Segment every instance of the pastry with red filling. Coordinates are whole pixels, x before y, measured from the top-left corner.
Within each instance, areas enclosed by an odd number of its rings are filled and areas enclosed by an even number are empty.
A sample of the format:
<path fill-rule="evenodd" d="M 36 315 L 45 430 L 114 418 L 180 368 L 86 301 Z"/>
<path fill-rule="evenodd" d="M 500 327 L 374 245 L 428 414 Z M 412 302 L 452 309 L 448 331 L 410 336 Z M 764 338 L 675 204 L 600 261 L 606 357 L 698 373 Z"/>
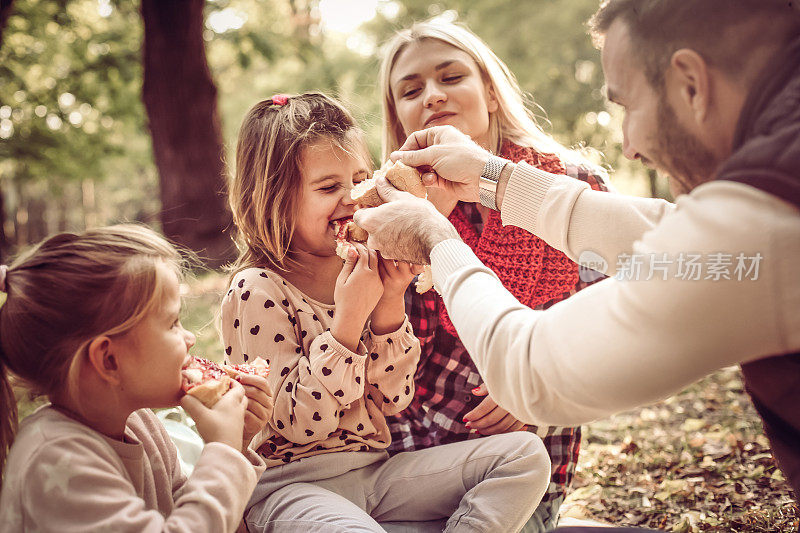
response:
<path fill-rule="evenodd" d="M 195 397 L 207 407 L 212 407 L 230 388 L 232 384 L 232 378 L 238 373 L 257 375 L 266 378 L 269 373 L 269 365 L 259 357 L 249 363 L 237 365 L 222 365 L 206 359 L 190 355 L 190 359 L 182 369 L 182 388 L 185 393 Z"/>

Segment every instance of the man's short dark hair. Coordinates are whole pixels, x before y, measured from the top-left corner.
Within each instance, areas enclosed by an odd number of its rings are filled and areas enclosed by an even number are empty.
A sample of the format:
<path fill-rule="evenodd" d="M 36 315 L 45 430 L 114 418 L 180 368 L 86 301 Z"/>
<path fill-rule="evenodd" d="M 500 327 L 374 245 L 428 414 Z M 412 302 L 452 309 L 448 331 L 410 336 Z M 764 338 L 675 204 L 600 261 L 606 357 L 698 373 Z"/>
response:
<path fill-rule="evenodd" d="M 800 11 L 796 1 L 784 0 L 605 0 L 588 24 L 596 43 L 600 44 L 613 23 L 618 20 L 623 21 L 628 29 L 633 47 L 643 64 L 646 77 L 655 88 L 663 87 L 664 75 L 674 52 L 682 48 L 690 48 L 700 54 L 708 64 L 728 74 L 741 74 L 746 67 L 748 52 L 762 46 L 780 46 L 800 35 Z"/>

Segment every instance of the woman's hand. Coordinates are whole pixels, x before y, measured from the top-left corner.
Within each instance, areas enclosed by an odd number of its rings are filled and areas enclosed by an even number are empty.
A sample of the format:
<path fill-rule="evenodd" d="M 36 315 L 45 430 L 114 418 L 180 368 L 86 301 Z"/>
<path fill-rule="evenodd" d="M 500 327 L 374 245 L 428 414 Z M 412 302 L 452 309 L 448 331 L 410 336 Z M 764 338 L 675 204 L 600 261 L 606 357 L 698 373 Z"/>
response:
<path fill-rule="evenodd" d="M 273 391 L 265 378 L 260 376 L 244 373 L 238 373 L 235 379 L 243 385 L 247 402 L 247 408 L 244 419 L 243 442 L 243 451 L 247 448 L 255 435 L 264 429 L 271 418 L 274 406 L 273 399 Z"/>
<path fill-rule="evenodd" d="M 422 266 L 386 259 L 379 256 L 379 270 L 384 289 L 383 295 L 372 314 L 371 327 L 372 332 L 379 335 L 394 332 L 403 324 L 405 317 L 404 293 L 411 282 L 422 270 Z"/>
<path fill-rule="evenodd" d="M 459 200 L 453 192 L 447 189 L 436 187 L 429 187 L 427 199 L 433 204 L 440 213 L 446 217 L 450 215 L 455 208 Z"/>
<path fill-rule="evenodd" d="M 235 381 L 230 388 L 211 409 L 207 407 L 195 397 L 187 394 L 181 400 L 181 405 L 192 418 L 200 435 L 206 443 L 211 442 L 219 442 L 228 445 L 237 450 L 242 450 L 245 412 L 247 404 L 244 387 Z"/>
<path fill-rule="evenodd" d="M 474 409 L 465 415 L 463 420 L 468 428 L 476 431 L 482 435 L 490 435 L 523 430 L 527 429 L 527 425 L 515 418 L 506 411 L 498 406 L 488 394 L 485 383 L 473 389 L 472 393 L 477 396 L 486 396 L 486 398 Z"/>
<path fill-rule="evenodd" d="M 352 351 L 356 353 L 363 328 L 366 321 L 383 294 L 384 288 L 380 276 L 378 255 L 376 251 L 367 249 L 362 243 L 351 243 L 348 251 L 347 258 L 337 279 L 334 294 L 334 300 L 336 307 L 336 314 L 331 329 L 331 333 L 339 342 Z"/>

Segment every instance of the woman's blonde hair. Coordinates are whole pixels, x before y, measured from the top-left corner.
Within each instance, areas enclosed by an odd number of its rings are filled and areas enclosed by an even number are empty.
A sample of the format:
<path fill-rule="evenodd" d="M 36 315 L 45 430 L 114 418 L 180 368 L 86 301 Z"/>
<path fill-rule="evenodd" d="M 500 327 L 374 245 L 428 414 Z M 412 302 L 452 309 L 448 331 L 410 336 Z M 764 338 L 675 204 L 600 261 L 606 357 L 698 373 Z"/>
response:
<path fill-rule="evenodd" d="M 390 80 L 391 71 L 398 57 L 408 45 L 430 39 L 446 43 L 470 55 L 477 65 L 484 79 L 491 84 L 498 103 L 498 110 L 490 115 L 489 137 L 491 150 L 498 154 L 504 141 L 510 141 L 520 146 L 532 148 L 540 152 L 556 154 L 565 162 L 589 164 L 580 153 L 564 147 L 543 131 L 537 123 L 533 114 L 525 104 L 525 99 L 516 79 L 509 69 L 483 41 L 463 25 L 446 21 L 439 17 L 423 22 L 417 22 L 410 27 L 397 33 L 385 46 L 380 67 L 379 76 L 383 113 L 382 151 L 384 159 L 403 144 L 407 136 L 396 113 Z"/>
<path fill-rule="evenodd" d="M 300 266 L 293 258 L 290 246 L 296 225 L 296 217 L 301 188 L 301 160 L 304 148 L 315 142 L 326 140 L 339 149 L 363 159 L 368 168 L 371 163 L 363 133 L 344 106 L 328 96 L 318 93 L 306 93 L 295 96 L 281 96 L 259 102 L 250 109 L 244 119 L 239 132 L 236 150 L 235 173 L 229 184 L 229 201 L 237 231 L 238 258 L 232 268 L 234 273 L 249 267 L 264 267 L 284 271 Z"/>
<path fill-rule="evenodd" d="M 94 338 L 103 335 L 111 336 L 123 334 L 135 327 L 162 298 L 164 281 L 157 268 L 157 264 L 166 264 L 180 276 L 182 264 L 181 256 L 172 245 L 149 228 L 137 225 L 119 225 L 89 230 L 81 234 L 63 233 L 50 237 L 16 259 L 8 269 L 4 280 L 6 299 L 0 310 L 0 457 L 1 469 L 16 432 L 18 418 L 16 400 L 10 380 L 12 376 L 35 394 L 51 396 L 65 394 L 77 400 L 79 374 L 88 346 Z"/>

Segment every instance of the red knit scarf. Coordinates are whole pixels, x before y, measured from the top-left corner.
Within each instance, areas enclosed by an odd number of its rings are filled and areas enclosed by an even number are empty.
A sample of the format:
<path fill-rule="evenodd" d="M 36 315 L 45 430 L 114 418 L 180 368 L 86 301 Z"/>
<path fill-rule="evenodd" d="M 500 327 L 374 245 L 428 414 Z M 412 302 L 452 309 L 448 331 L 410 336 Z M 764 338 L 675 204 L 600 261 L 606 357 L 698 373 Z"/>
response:
<path fill-rule="evenodd" d="M 562 253 L 551 247 L 539 238 L 520 228 L 512 226 L 503 227 L 499 211 L 491 211 L 482 233 L 478 233 L 458 204 L 448 217 L 464 241 L 484 264 L 496 273 L 505 288 L 511 292 L 520 302 L 532 308 L 550 301 L 573 289 L 578 282 L 578 266 Z M 559 158 L 554 155 L 540 153 L 531 148 L 521 147 L 505 141 L 499 155 L 514 162 L 522 160 L 544 171 L 557 174 L 565 174 L 565 169 Z M 441 324 L 451 335 L 457 335 L 443 303 L 439 307 Z"/>

